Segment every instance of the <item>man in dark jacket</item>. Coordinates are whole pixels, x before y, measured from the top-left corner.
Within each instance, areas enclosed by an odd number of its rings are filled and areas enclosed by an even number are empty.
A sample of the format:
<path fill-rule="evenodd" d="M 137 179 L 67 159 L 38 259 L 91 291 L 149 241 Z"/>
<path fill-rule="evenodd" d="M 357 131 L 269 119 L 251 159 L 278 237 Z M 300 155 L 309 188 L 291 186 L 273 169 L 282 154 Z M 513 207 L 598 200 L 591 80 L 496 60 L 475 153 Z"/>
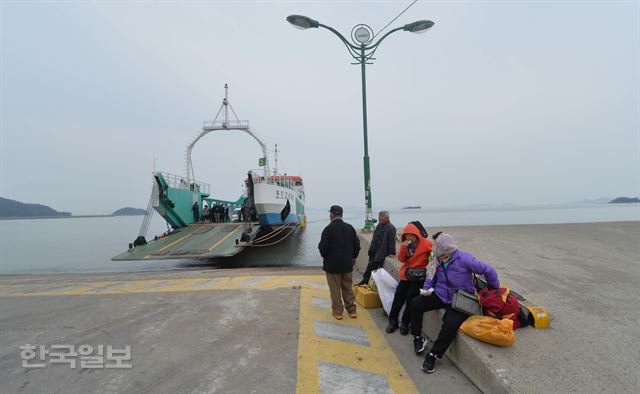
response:
<path fill-rule="evenodd" d="M 241 211 L 244 223 L 245 222 L 250 222 L 252 213 L 251 204 L 248 198 L 246 198 L 242 207 Z"/>
<path fill-rule="evenodd" d="M 335 205 L 330 208 L 330 216 L 331 222 L 323 231 L 318 248 L 323 260 L 323 269 L 326 273 L 327 280 L 331 296 L 333 316 L 338 320 L 342 319 L 344 300 L 344 307 L 352 318 L 357 318 L 354 292 L 352 287 L 353 283 L 352 275 L 353 267 L 360 250 L 360 244 L 353 226 L 342 221 L 343 209 L 339 206 Z"/>
<path fill-rule="evenodd" d="M 199 207 L 197 201 L 193 204 L 192 208 L 194 223 L 199 223 L 200 215 Z"/>
<path fill-rule="evenodd" d="M 396 228 L 389 220 L 389 211 L 380 211 L 378 219 L 379 223 L 374 232 L 370 246 L 368 250 L 369 262 L 363 275 L 363 278 L 358 285 L 368 284 L 372 271 L 382 267 L 387 256 L 395 256 L 396 250 Z"/>

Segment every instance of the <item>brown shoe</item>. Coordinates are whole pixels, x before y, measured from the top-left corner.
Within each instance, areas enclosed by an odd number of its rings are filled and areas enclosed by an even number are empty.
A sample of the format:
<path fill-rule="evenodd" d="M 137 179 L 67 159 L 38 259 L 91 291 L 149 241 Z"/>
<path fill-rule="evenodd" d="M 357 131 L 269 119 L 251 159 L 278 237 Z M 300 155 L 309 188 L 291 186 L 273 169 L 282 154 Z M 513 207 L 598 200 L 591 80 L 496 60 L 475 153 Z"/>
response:
<path fill-rule="evenodd" d="M 352 318 L 357 318 L 357 314 L 355 310 L 354 312 L 349 312 L 349 316 Z"/>
<path fill-rule="evenodd" d="M 334 318 L 338 320 L 342 320 L 343 318 L 343 316 L 341 315 L 333 314 Z"/>

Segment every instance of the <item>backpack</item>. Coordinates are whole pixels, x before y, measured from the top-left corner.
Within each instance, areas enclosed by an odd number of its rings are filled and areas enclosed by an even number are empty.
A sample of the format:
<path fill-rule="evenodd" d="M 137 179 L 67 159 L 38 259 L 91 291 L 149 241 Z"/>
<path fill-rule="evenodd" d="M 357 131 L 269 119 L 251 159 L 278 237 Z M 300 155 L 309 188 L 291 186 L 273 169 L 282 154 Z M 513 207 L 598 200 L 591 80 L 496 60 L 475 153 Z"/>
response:
<path fill-rule="evenodd" d="M 422 236 L 422 237 L 426 238 L 428 237 L 428 233 L 420 221 L 414 221 L 410 222 L 412 224 L 416 227 Z"/>
<path fill-rule="evenodd" d="M 516 329 L 522 326 L 519 318 L 520 308 L 519 302 L 515 296 L 511 294 L 509 288 L 502 287 L 495 289 L 487 289 L 481 290 L 478 294 L 479 301 L 482 306 L 485 315 L 501 319 L 509 319 L 513 321 L 513 328 Z"/>

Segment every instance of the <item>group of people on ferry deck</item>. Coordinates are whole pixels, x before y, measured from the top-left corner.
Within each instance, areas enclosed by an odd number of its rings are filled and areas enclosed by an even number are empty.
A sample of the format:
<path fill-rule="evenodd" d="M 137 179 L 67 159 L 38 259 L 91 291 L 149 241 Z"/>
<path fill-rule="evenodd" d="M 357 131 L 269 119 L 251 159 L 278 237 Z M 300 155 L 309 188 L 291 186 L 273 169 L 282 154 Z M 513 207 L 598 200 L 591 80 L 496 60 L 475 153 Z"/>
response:
<path fill-rule="evenodd" d="M 202 211 L 201 215 L 197 202 L 194 202 L 192 209 L 194 217 L 194 223 L 204 223 L 208 222 L 213 223 L 225 223 L 230 221 L 229 214 L 229 209 L 228 205 L 222 204 L 217 205 L 214 201 L 210 207 L 204 202 Z"/>
<path fill-rule="evenodd" d="M 423 313 L 431 310 L 444 309 L 443 322 L 437 338 L 425 356 L 421 369 L 429 374 L 434 371 L 436 360 L 442 357 L 456 336 L 459 328 L 468 316 L 452 308 L 453 293 L 460 288 L 473 294 L 475 290 L 472 274 L 484 275 L 490 289 L 499 287 L 498 275 L 492 266 L 459 249 L 454 239 L 450 234 L 439 232 L 428 239 L 428 233 L 419 221 L 408 223 L 402 232 L 397 259 L 402 263 L 399 273 L 400 280 L 395 291 L 386 332 L 390 334 L 399 328 L 401 335 L 412 334 L 415 354 L 422 355 L 427 347 L 427 341 L 422 335 Z M 331 296 L 333 316 L 338 320 L 342 319 L 343 303 L 351 318 L 357 318 L 352 286 L 352 269 L 360 250 L 359 241 L 352 226 L 342 221 L 343 209 L 337 205 L 330 208 L 330 223 L 324 230 L 318 247 L 323 258 L 323 268 L 326 272 Z M 381 211 L 378 217 L 379 221 L 368 250 L 369 262 L 360 284 L 367 283 L 373 270 L 380 268 L 388 256 L 396 258 L 396 228 L 390 223 L 389 211 Z M 422 270 L 422 276 L 414 274 Z M 399 316 L 404 304 L 404 312 Z"/>

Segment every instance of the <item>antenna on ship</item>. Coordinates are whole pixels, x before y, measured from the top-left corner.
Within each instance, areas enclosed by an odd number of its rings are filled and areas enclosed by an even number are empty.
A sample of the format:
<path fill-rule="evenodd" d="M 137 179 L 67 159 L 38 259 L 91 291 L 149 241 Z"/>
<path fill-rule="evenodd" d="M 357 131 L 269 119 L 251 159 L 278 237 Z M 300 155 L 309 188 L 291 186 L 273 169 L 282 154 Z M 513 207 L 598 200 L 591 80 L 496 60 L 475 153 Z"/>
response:
<path fill-rule="evenodd" d="M 227 127 L 228 125 L 228 84 L 225 83 L 224 87 L 225 91 L 225 96 L 223 100 L 224 114 L 224 118 L 223 127 Z"/>
<path fill-rule="evenodd" d="M 274 152 L 275 160 L 274 175 L 277 175 L 278 173 L 278 146 L 279 145 L 275 144 L 275 148 Z"/>

